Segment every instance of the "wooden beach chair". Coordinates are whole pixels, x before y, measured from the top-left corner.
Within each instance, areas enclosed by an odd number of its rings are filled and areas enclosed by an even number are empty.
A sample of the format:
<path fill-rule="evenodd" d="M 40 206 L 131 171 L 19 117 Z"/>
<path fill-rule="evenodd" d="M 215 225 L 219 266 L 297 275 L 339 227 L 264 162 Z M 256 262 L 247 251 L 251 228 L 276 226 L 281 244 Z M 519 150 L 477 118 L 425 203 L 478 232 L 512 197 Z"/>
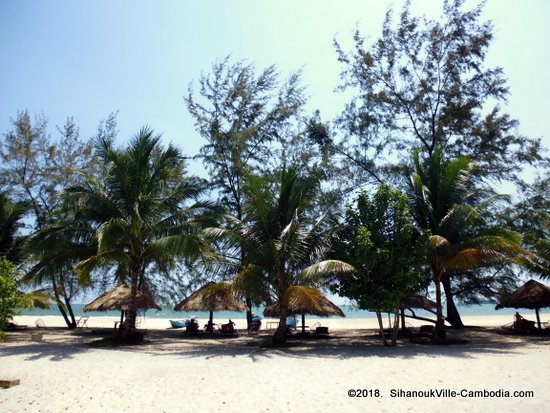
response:
<path fill-rule="evenodd" d="M 230 320 L 227 324 L 221 324 L 220 335 L 225 336 L 235 337 L 239 335 L 234 327 L 235 323 Z"/>
<path fill-rule="evenodd" d="M 79 328 L 84 328 L 82 327 L 88 328 L 87 323 L 88 318 L 89 320 L 89 316 L 82 316 L 77 320 L 76 327 Z"/>

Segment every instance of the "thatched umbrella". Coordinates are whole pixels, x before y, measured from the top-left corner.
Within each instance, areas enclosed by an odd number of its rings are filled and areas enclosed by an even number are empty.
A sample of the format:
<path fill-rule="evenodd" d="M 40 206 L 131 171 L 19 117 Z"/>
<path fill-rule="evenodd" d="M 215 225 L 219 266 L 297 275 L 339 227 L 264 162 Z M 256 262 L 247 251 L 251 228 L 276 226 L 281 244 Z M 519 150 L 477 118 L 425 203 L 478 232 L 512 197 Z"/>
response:
<path fill-rule="evenodd" d="M 213 311 L 245 311 L 249 308 L 237 298 L 234 293 L 231 282 L 227 281 L 217 283 L 211 281 L 205 285 L 178 304 L 174 308 L 175 311 L 195 312 L 196 311 L 209 311 L 208 331 L 213 332 Z"/>
<path fill-rule="evenodd" d="M 305 314 L 317 315 L 326 317 L 334 315 L 344 317 L 345 316 L 342 310 L 329 300 L 318 290 L 313 288 L 301 286 L 293 286 L 288 289 L 284 299 L 288 300 L 288 315 L 302 314 L 302 334 L 305 334 Z M 276 302 L 265 308 L 263 314 L 267 317 L 280 317 L 280 303 Z"/>
<path fill-rule="evenodd" d="M 530 280 L 520 287 L 507 299 L 503 301 L 494 308 L 497 310 L 503 308 L 523 308 L 534 309 L 536 312 L 537 321 L 539 329 L 541 329 L 541 324 L 539 312 L 540 308 L 550 307 L 550 287 L 544 285 L 534 280 Z"/>
<path fill-rule="evenodd" d="M 103 294 L 84 307 L 84 312 L 93 311 L 98 311 L 121 310 L 121 317 L 120 324 L 122 325 L 124 316 L 124 312 L 128 310 L 131 297 L 131 287 L 124 285 L 120 285 Z M 138 291 L 136 297 L 136 308 L 142 310 L 154 308 L 160 310 L 162 309 L 154 302 L 152 297 L 148 294 Z"/>
<path fill-rule="evenodd" d="M 433 301 L 419 294 L 415 294 L 404 299 L 399 307 L 401 315 L 402 330 L 406 330 L 405 323 L 405 309 L 408 309 L 412 315 L 407 317 L 409 317 L 421 320 L 433 322 L 434 321 L 424 317 L 417 316 L 413 310 L 413 308 L 419 309 L 423 309 L 432 313 L 436 315 L 435 309 L 437 308 L 437 304 Z"/>
<path fill-rule="evenodd" d="M 428 310 L 437 309 L 437 304 L 433 301 L 423 296 L 417 294 L 407 297 L 406 299 L 402 300 L 400 308 L 419 308 Z"/>

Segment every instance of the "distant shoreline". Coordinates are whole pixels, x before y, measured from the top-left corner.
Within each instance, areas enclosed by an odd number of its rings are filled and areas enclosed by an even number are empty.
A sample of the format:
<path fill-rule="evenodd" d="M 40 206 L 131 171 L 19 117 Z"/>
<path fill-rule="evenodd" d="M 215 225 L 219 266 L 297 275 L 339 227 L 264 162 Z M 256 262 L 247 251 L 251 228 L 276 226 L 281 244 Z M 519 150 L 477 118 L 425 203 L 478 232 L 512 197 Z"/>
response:
<path fill-rule="evenodd" d="M 306 316 L 306 325 L 308 330 L 315 322 L 327 327 L 331 330 L 346 330 L 375 329 L 379 327 L 377 321 L 374 317 L 352 318 L 327 318 Z M 464 324 L 468 326 L 491 327 L 496 328 L 513 321 L 513 314 L 496 314 L 494 315 L 466 315 L 462 317 Z M 14 317 L 15 323 L 34 327 L 38 319 L 42 320 L 46 327 L 66 327 L 63 317 L 59 315 L 46 315 L 42 316 L 28 315 Z M 181 314 L 180 317 L 172 318 L 147 317 L 141 318 L 138 328 L 145 329 L 159 330 L 171 328 L 169 319 L 186 319 Z M 97 313 L 88 313 L 87 328 L 111 328 L 120 318 L 116 316 L 102 316 Z M 235 323 L 235 327 L 239 330 L 246 330 L 246 320 L 242 313 L 235 317 L 221 317 L 214 313 L 214 323 L 218 324 L 227 323 L 230 318 Z M 272 318 L 264 318 L 262 324 L 262 331 L 268 327 L 275 328 L 277 320 Z M 405 318 L 409 326 L 416 327 L 430 323 L 420 320 Z M 207 316 L 203 317 L 198 316 L 198 321 L 201 328 L 208 320 Z M 535 319 L 534 314 L 522 312 L 527 319 Z M 542 320 L 547 321 L 548 317 L 543 315 Z M 298 324 L 301 325 L 301 318 L 297 317 Z M 387 325 L 388 319 L 384 317 L 384 324 Z"/>
<path fill-rule="evenodd" d="M 462 305 L 458 306 L 458 310 L 462 317 L 471 316 L 490 316 L 511 315 L 518 311 L 529 318 L 531 310 L 523 309 L 518 310 L 510 308 L 495 310 L 495 304 L 491 304 L 471 305 L 472 306 Z M 145 313 L 145 318 L 176 319 L 185 319 L 195 315 L 199 319 L 208 317 L 208 312 L 196 312 L 190 313 L 178 312 L 165 308 L 160 311 L 150 310 Z M 99 312 L 83 312 L 84 304 L 73 304 L 73 310 L 76 317 L 86 316 L 99 317 L 119 317 L 121 313 L 117 311 Z M 375 318 L 375 313 L 357 309 L 351 305 L 340 305 L 340 306 L 347 318 Z M 55 305 L 51 309 L 46 310 L 34 309 L 22 309 L 21 315 L 38 317 L 49 316 L 60 316 L 60 312 Z M 222 319 L 233 319 L 244 318 L 244 313 L 224 311 L 214 313 L 214 317 Z M 425 317 L 432 318 L 433 314 L 424 310 L 418 309 L 414 309 L 415 313 L 420 316 Z M 256 314 L 262 315 L 264 307 L 252 308 Z M 308 316 L 308 318 L 317 318 L 314 316 Z M 340 317 L 332 317 L 337 319 Z"/>

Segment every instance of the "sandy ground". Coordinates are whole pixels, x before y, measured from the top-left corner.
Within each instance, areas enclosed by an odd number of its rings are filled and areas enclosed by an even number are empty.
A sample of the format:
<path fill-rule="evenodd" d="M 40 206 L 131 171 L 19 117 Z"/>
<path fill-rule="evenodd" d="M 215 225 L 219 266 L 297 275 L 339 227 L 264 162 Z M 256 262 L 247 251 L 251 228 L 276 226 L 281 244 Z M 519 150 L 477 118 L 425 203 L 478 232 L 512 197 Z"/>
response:
<path fill-rule="evenodd" d="M 30 325 L 26 330 L 7 333 L 7 342 L 0 346 L 0 380 L 20 378 L 21 385 L 0 391 L 0 412 L 343 412 L 389 412 L 404 411 L 415 412 L 458 411 L 479 412 L 546 412 L 550 403 L 550 336 L 517 336 L 502 334 L 497 327 L 510 321 L 510 316 L 464 318 L 467 324 L 480 326 L 449 332 L 450 336 L 468 340 L 467 344 L 440 346 L 413 343 L 402 338 L 395 349 L 382 347 L 368 319 L 322 320 L 332 331 L 329 339 L 290 339 L 287 346 L 275 349 L 269 345 L 269 331 L 252 337 L 244 334 L 237 338 L 188 337 L 180 330 L 166 329 L 168 320 L 147 318 L 141 325 L 148 329 L 144 345 L 113 348 L 95 348 L 88 344 L 108 334 L 115 320 L 104 317 L 89 318 L 88 329 L 66 331 L 59 317 L 43 317 L 46 329 L 30 328 L 37 317 L 17 317 L 16 322 Z M 483 391 L 493 391 L 485 397 L 461 397 L 460 392 Z M 425 391 L 424 397 L 394 397 L 398 392 Z M 31 332 L 42 332 L 42 342 L 31 341 Z M 513 397 L 515 391 L 533 391 L 533 396 Z M 349 397 L 350 390 L 366 397 Z M 238 327 L 244 327 L 244 320 L 236 320 Z M 460 394 L 452 398 L 450 391 L 456 391 Z M 438 396 L 436 390 L 447 394 Z M 512 397 L 502 397 L 506 392 Z"/>

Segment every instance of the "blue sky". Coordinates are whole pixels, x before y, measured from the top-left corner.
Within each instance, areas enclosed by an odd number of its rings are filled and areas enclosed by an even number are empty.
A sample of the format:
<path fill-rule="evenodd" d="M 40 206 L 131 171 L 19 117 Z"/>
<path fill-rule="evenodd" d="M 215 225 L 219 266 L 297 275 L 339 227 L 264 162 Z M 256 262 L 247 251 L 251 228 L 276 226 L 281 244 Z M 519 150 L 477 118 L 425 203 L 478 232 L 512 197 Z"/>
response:
<path fill-rule="evenodd" d="M 388 2 L 379 0 L 301 1 L 103 1 L 16 1 L 0 0 L 0 133 L 10 128 L 9 119 L 22 109 L 28 109 L 30 113 L 44 113 L 51 121 L 50 130 L 72 115 L 83 137 L 91 137 L 95 132 L 99 121 L 113 111 L 119 111 L 120 142 L 126 140 L 146 124 L 163 133 L 164 140 L 176 143 L 188 154 L 195 154 L 203 143 L 194 128 L 183 101 L 188 85 L 199 78 L 201 71 L 208 71 L 213 61 L 227 55 L 254 63 L 259 69 L 275 63 L 283 75 L 301 68 L 310 99 L 308 110 L 320 109 L 324 119 L 330 119 L 341 110 L 345 97 L 332 91 L 338 85 L 340 68 L 332 43 L 334 36 L 344 44 L 351 44 L 351 34 L 356 25 L 374 40 L 379 34 Z M 485 10 L 485 18 L 493 20 L 495 27 L 495 39 L 488 58 L 488 64 L 503 67 L 511 89 L 507 111 L 521 122 L 520 132 L 531 137 L 544 137 L 546 147 L 550 147 L 547 116 L 550 112 L 550 89 L 547 73 L 550 62 L 550 24 L 550 2 L 542 0 L 489 0 Z M 440 1 L 418 0 L 413 2 L 413 11 L 435 17 L 440 14 Z M 398 10 L 402 1 L 394 1 Z"/>

